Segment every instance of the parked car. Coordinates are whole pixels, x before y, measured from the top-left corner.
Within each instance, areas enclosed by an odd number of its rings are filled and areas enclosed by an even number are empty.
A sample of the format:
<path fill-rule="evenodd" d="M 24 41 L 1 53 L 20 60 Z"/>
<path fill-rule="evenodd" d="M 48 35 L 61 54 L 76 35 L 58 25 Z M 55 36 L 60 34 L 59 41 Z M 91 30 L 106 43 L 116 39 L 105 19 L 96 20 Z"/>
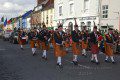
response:
<path fill-rule="evenodd" d="M 12 32 L 10 38 L 9 37 L 9 42 L 14 44 L 18 44 L 18 32 Z"/>
<path fill-rule="evenodd" d="M 0 31 L 0 37 L 1 39 L 3 35 L 3 31 Z"/>
<path fill-rule="evenodd" d="M 6 30 L 4 31 L 3 32 L 3 36 L 2 37 L 4 41 L 9 40 L 9 38 L 12 32 L 12 30 Z"/>

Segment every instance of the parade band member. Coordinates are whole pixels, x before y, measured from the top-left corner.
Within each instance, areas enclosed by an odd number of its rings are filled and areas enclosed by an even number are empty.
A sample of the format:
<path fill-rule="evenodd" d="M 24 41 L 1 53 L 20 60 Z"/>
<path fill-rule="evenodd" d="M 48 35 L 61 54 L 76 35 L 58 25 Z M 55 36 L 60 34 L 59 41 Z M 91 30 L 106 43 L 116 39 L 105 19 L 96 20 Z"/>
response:
<path fill-rule="evenodd" d="M 21 29 L 18 34 L 19 39 L 18 37 L 19 40 L 18 40 L 22 50 L 23 50 L 23 45 L 25 45 L 26 41 L 26 33 L 22 30 L 24 29 Z"/>
<path fill-rule="evenodd" d="M 35 55 L 37 44 L 38 36 L 38 32 L 34 29 L 32 29 L 28 36 L 28 37 L 30 40 L 30 46 L 32 49 L 33 57 Z"/>
<path fill-rule="evenodd" d="M 88 37 L 89 37 L 87 29 L 86 31 L 86 26 L 84 26 L 81 34 L 82 34 L 82 55 L 86 57 L 87 57 L 87 53 L 86 50 L 88 46 Z"/>
<path fill-rule="evenodd" d="M 73 57 L 73 61 L 74 65 L 78 65 L 78 56 L 80 53 L 80 47 L 79 43 L 81 42 L 81 38 L 80 31 L 78 29 L 78 25 L 76 25 L 74 26 L 75 30 L 73 30 L 71 34 L 72 38 L 72 45 Z"/>
<path fill-rule="evenodd" d="M 105 51 L 106 57 L 105 62 L 109 62 L 108 59 L 108 57 L 110 57 L 112 61 L 112 63 L 115 63 L 113 56 L 113 47 L 115 42 L 114 39 L 116 38 L 114 38 L 112 30 L 114 29 L 110 28 L 108 30 L 108 35 L 107 33 L 105 37 L 106 37 L 105 47 Z"/>
<path fill-rule="evenodd" d="M 43 25 L 43 30 L 41 30 L 41 37 L 42 47 L 43 53 L 42 58 L 46 60 L 47 60 L 47 50 L 49 50 L 50 45 L 49 44 L 50 38 L 50 34 L 48 30 L 46 29 L 46 25 Z"/>
<path fill-rule="evenodd" d="M 91 45 L 91 54 L 92 52 L 91 62 L 94 62 L 95 59 L 95 62 L 97 65 L 100 64 L 98 60 L 97 55 L 99 52 L 98 41 L 98 37 L 97 26 L 96 25 L 93 29 L 93 32 L 90 33 L 90 37 Z"/>
<path fill-rule="evenodd" d="M 70 37 L 71 37 L 69 29 L 66 29 L 65 36 L 64 34 L 64 39 L 65 43 L 64 44 L 67 52 L 68 52 L 70 45 Z"/>
<path fill-rule="evenodd" d="M 54 39 L 56 44 L 55 47 L 55 55 L 57 58 L 57 64 L 60 68 L 64 67 L 62 65 L 61 59 L 62 61 L 62 57 L 66 54 L 65 50 L 63 50 L 63 45 L 64 41 L 63 40 L 63 36 L 64 34 L 62 25 L 60 25 L 58 26 L 58 30 L 54 35 Z"/>

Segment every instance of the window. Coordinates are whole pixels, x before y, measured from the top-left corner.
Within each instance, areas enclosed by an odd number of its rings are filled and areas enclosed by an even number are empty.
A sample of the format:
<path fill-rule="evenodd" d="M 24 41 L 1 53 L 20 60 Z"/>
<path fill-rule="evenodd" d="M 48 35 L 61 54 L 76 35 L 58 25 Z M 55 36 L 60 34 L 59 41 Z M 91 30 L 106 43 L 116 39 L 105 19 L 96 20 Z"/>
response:
<path fill-rule="evenodd" d="M 59 16 L 62 16 L 62 6 L 60 6 L 59 9 Z"/>
<path fill-rule="evenodd" d="M 90 27 L 91 27 L 91 22 L 89 22 L 91 21 L 87 22 L 87 26 Z"/>
<path fill-rule="evenodd" d="M 70 14 L 73 14 L 74 10 L 74 4 L 72 2 L 70 5 Z"/>
<path fill-rule="evenodd" d="M 87 11 L 88 11 L 89 7 L 89 0 L 84 0 L 84 10 Z"/>
<path fill-rule="evenodd" d="M 108 5 L 103 5 L 102 8 L 102 18 L 108 18 Z"/>

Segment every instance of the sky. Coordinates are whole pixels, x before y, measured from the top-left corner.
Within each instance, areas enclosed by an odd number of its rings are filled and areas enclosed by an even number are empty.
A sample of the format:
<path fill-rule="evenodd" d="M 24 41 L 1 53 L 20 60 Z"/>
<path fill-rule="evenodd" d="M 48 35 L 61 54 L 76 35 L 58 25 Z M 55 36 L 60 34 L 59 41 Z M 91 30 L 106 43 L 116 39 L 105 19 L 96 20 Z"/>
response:
<path fill-rule="evenodd" d="M 25 13 L 25 12 L 33 9 L 36 5 L 36 0 L 0 0 L 0 18 L 3 16 L 8 18 L 8 19 L 19 16 L 21 14 Z"/>

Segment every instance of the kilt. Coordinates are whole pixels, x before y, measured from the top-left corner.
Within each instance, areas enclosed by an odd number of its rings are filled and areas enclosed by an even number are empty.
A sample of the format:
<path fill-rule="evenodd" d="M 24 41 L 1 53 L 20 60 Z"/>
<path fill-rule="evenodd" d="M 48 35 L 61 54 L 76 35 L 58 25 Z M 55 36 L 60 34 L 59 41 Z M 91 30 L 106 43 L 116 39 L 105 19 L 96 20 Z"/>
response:
<path fill-rule="evenodd" d="M 21 45 L 25 45 L 26 43 L 26 39 L 22 39 L 20 40 L 19 41 L 20 46 Z"/>
<path fill-rule="evenodd" d="M 30 47 L 32 48 L 36 48 L 36 41 L 38 40 L 30 40 Z"/>
<path fill-rule="evenodd" d="M 98 54 L 99 53 L 99 49 L 98 44 L 91 44 L 91 50 L 92 54 Z"/>
<path fill-rule="evenodd" d="M 66 41 L 65 43 L 64 43 L 66 48 L 69 48 L 70 47 L 70 43 Z"/>
<path fill-rule="evenodd" d="M 108 56 L 113 56 L 113 47 L 109 44 L 105 43 L 105 54 Z"/>
<path fill-rule="evenodd" d="M 88 42 L 84 43 L 86 42 L 82 41 L 82 49 L 87 49 L 88 45 Z"/>
<path fill-rule="evenodd" d="M 42 50 L 49 50 L 50 46 L 48 42 L 47 46 L 45 42 L 41 42 L 42 48 Z"/>
<path fill-rule="evenodd" d="M 37 48 L 40 48 L 41 41 L 39 40 L 37 40 L 36 43 Z"/>
<path fill-rule="evenodd" d="M 56 44 L 55 47 L 55 56 L 58 57 L 62 57 L 66 55 L 66 51 L 62 48 L 64 47 Z"/>
<path fill-rule="evenodd" d="M 72 43 L 72 50 L 74 55 L 79 55 L 80 53 L 81 47 L 80 49 L 79 43 L 73 42 Z"/>

